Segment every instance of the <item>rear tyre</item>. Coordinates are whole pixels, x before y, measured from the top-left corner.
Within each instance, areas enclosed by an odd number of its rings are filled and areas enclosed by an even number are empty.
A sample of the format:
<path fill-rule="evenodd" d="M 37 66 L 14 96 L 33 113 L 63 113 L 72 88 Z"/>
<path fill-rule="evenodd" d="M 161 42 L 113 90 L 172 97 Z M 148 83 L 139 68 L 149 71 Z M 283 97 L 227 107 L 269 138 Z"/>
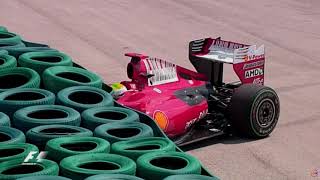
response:
<path fill-rule="evenodd" d="M 279 99 L 275 91 L 268 87 L 260 85 L 250 84 L 245 84 L 236 89 L 231 99 L 229 110 L 229 114 L 231 123 L 236 132 L 240 135 L 252 138 L 263 138 L 268 136 L 274 129 L 278 121 L 280 110 L 280 106 Z"/>

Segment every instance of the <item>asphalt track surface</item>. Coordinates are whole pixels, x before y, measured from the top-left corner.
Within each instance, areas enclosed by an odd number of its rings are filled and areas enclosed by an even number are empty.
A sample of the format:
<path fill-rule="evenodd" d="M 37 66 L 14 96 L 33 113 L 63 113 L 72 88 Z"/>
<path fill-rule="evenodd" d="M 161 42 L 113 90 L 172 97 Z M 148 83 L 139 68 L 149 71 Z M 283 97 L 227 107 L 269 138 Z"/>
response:
<path fill-rule="evenodd" d="M 49 44 L 73 57 L 75 61 L 100 74 L 106 82 L 113 82 L 126 79 L 126 65 L 129 59 L 122 55 L 126 52 L 135 51 L 163 58 L 182 66 L 193 68 L 187 58 L 187 44 L 189 40 L 210 36 L 214 37 L 221 36 L 225 39 L 251 44 L 266 44 L 266 85 L 275 88 L 281 98 L 281 113 L 278 125 L 269 138 L 253 141 L 232 137 L 208 141 L 204 147 L 189 151 L 193 155 L 199 158 L 207 169 L 222 179 L 320 179 L 320 177 L 311 177 L 311 170 L 320 168 L 320 99 L 319 95 L 320 91 L 320 0 L 282 0 L 274 1 L 252 0 L 214 0 L 147 1 L 131 0 L 106 1 L 102 0 L 19 0 L 2 0 L 0 6 L 0 24 L 8 27 L 12 31 L 22 35 L 25 39 Z M 227 69 L 226 79 L 234 78 L 232 71 Z"/>

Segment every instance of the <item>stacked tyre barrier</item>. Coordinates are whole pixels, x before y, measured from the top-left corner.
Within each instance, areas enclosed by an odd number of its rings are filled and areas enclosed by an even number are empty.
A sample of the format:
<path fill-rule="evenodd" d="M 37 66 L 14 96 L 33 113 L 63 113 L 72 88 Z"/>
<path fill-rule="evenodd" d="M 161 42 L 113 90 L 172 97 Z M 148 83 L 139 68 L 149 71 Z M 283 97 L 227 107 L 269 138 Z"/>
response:
<path fill-rule="evenodd" d="M 203 168 L 197 159 L 181 151 L 160 129 L 153 120 L 144 114 L 121 106 L 114 101 L 112 95 L 112 89 L 102 82 L 101 78 L 96 74 L 83 68 L 75 63 L 70 56 L 46 45 L 24 41 L 19 35 L 8 31 L 5 27 L 0 26 L 0 179 L 39 180 L 66 180 L 71 179 L 80 180 L 85 179 L 90 180 L 115 179 L 138 180 L 145 179 L 154 180 L 163 179 L 172 180 L 176 179 L 195 180 L 217 179 Z"/>

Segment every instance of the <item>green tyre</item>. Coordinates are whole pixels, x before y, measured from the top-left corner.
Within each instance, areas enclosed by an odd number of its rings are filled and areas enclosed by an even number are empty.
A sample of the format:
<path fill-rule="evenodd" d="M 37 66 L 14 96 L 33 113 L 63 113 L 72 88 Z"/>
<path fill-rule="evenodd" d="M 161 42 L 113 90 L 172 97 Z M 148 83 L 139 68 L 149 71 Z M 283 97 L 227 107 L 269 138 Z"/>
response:
<path fill-rule="evenodd" d="M 98 175 L 91 176 L 85 179 L 86 180 L 107 180 L 105 179 L 112 180 L 144 180 L 140 178 L 135 176 L 122 174 L 100 174 Z"/>
<path fill-rule="evenodd" d="M 3 50 L 13 49 L 23 47 L 25 47 L 25 44 L 23 42 L 19 42 L 21 43 L 10 45 L 6 44 L 0 45 L 0 49 Z"/>
<path fill-rule="evenodd" d="M 26 138 L 23 132 L 17 129 L 5 126 L 0 126 L 0 146 L 9 144 L 20 143 L 25 143 L 26 139 Z"/>
<path fill-rule="evenodd" d="M 147 179 L 157 180 L 161 180 L 171 175 L 186 174 L 201 174 L 201 164 L 197 159 L 192 156 L 182 152 L 159 152 L 154 152 L 145 154 L 141 156 L 137 160 L 137 170 L 138 176 Z"/>
<path fill-rule="evenodd" d="M 67 55 L 63 53 L 56 51 L 43 51 L 41 52 L 31 52 L 25 53 L 20 56 L 18 60 L 18 64 L 22 67 L 25 67 L 33 69 L 41 75 L 45 69 L 55 66 L 72 66 L 72 58 Z"/>
<path fill-rule="evenodd" d="M 80 127 L 68 125 L 42 125 L 44 126 L 39 126 L 31 129 L 26 133 L 27 141 L 31 143 L 36 145 L 42 150 L 44 149 L 47 142 L 52 139 L 62 137 L 71 137 L 69 136 L 78 137 L 89 137 L 93 135 L 93 134 L 90 130 Z"/>
<path fill-rule="evenodd" d="M 126 156 L 134 160 L 137 160 L 137 158 L 144 154 L 152 152 L 156 152 L 165 151 L 163 152 L 170 151 L 175 151 L 176 147 L 176 146 L 172 141 L 167 138 L 161 137 L 145 137 L 147 138 L 142 138 L 124 141 L 120 141 L 113 144 L 112 143 L 111 152 L 112 153 L 121 155 Z"/>
<path fill-rule="evenodd" d="M 57 162 L 59 162 L 64 158 L 75 155 L 81 154 L 102 153 L 109 153 L 110 149 L 110 143 L 107 141 L 103 139 L 95 137 L 62 137 L 60 138 L 56 138 L 49 141 L 47 142 L 45 150 L 48 152 L 47 157 Z"/>
<path fill-rule="evenodd" d="M 21 41 L 21 37 L 18 35 L 10 32 L 4 31 L 0 31 L 0 47 L 6 46 L 10 46 L 22 43 Z"/>
<path fill-rule="evenodd" d="M 15 67 L 17 68 L 4 69 L 0 70 L 0 92 L 16 88 L 39 88 L 40 84 L 40 78 L 39 74 L 35 71 L 31 69 L 22 67 Z"/>
<path fill-rule="evenodd" d="M 187 180 L 219 180 L 219 178 L 215 177 L 201 175 L 193 174 L 186 174 L 182 175 L 175 175 L 169 176 L 163 180 L 182 180 L 180 179 Z"/>
<path fill-rule="evenodd" d="M 0 180 L 14 180 L 19 178 L 31 176 L 48 175 L 58 175 L 59 173 L 59 167 L 57 163 L 50 160 L 44 159 L 43 158 L 40 162 L 34 163 L 23 163 L 22 164 L 23 160 L 16 160 L 8 161 L 0 163 Z"/>
<path fill-rule="evenodd" d="M 132 110 L 126 108 L 116 107 L 97 107 L 89 109 L 83 111 L 81 115 L 83 120 L 81 125 L 91 130 L 93 130 L 97 127 L 103 124 L 118 122 L 124 123 L 128 123 L 135 122 L 139 121 L 139 117 L 138 113 L 137 113 Z"/>
<path fill-rule="evenodd" d="M 0 113 L 0 126 L 9 126 L 10 128 L 11 124 L 10 119 L 5 113 L 1 112 Z"/>
<path fill-rule="evenodd" d="M 15 57 L 5 54 L 1 54 L 0 52 L 0 70 L 9 68 L 13 68 L 17 66 L 17 62 L 15 58 Z"/>
<path fill-rule="evenodd" d="M 117 142 L 120 141 L 136 139 L 144 137 L 151 137 L 153 136 L 153 132 L 152 128 L 145 124 L 138 122 L 132 122 L 130 123 L 110 123 L 101 125 L 97 127 L 94 131 L 94 136 L 102 138 L 107 140 L 111 143 Z"/>
<path fill-rule="evenodd" d="M 19 59 L 20 56 L 25 53 L 34 52 L 58 52 L 58 50 L 49 48 L 50 47 L 28 47 L 22 46 L 24 47 L 18 47 L 11 46 L 7 47 L 5 47 L 1 48 L 7 50 L 9 54 L 13 56 L 17 59 Z"/>
<path fill-rule="evenodd" d="M 0 31 L 7 32 L 8 31 L 6 27 L 2 26 L 0 26 Z"/>
<path fill-rule="evenodd" d="M 136 165 L 134 161 L 129 158 L 114 154 L 97 153 L 93 154 L 84 154 L 71 156 L 63 159 L 60 163 L 61 170 L 61 174 L 66 177 L 70 178 L 74 180 L 81 180 L 93 175 L 100 174 L 118 174 L 135 175 L 136 169 Z"/>
<path fill-rule="evenodd" d="M 114 102 L 113 98 L 110 94 L 103 90 L 95 87 L 85 86 L 74 86 L 72 87 L 66 88 L 60 91 L 57 95 L 57 103 L 60 104 L 73 108 L 80 112 L 84 111 L 84 110 L 96 107 L 106 107 L 113 106 Z"/>
<path fill-rule="evenodd" d="M 1 93 L 0 94 L 0 109 L 9 116 L 12 117 L 14 113 L 18 110 L 29 106 L 40 105 L 53 105 L 55 102 L 55 95 L 51 92 L 43 89 L 33 88 L 15 88 L 17 89 L 13 89 L 5 91 Z"/>
<path fill-rule="evenodd" d="M 6 50 L 0 49 L 0 55 L 8 55 L 8 51 Z"/>
<path fill-rule="evenodd" d="M 44 71 L 42 75 L 43 79 L 43 82 L 45 89 L 49 90 L 55 93 L 58 93 L 59 91 L 68 87 L 75 86 L 90 86 L 100 88 L 102 87 L 102 79 L 96 74 L 87 70 L 80 68 L 68 66 L 56 66 L 48 68 Z"/>
<path fill-rule="evenodd" d="M 65 106 L 55 105 L 37 105 L 35 106 L 31 106 L 20 109 L 14 113 L 13 118 L 13 126 L 25 132 L 30 129 L 39 126 L 44 125 L 63 124 L 65 125 L 80 126 L 80 124 L 81 118 L 80 113 L 73 109 Z"/>
<path fill-rule="evenodd" d="M 48 175 L 41 175 L 37 176 L 30 176 L 22 178 L 16 179 L 19 180 L 71 180 L 71 179 L 64 177 L 60 176 Z"/>
<path fill-rule="evenodd" d="M 19 159 L 23 160 L 27 157 L 30 152 L 39 152 L 38 148 L 34 145 L 25 143 L 15 143 L 17 144 L 12 144 L 0 145 L 0 163 L 6 161 L 14 160 Z"/>

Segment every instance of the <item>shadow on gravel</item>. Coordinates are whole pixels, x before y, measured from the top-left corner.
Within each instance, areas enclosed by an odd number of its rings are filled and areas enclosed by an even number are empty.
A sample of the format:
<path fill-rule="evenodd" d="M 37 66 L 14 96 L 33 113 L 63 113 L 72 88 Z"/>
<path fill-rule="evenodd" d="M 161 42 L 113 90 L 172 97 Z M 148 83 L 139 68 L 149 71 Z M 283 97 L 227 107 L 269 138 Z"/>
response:
<path fill-rule="evenodd" d="M 238 144 L 250 142 L 254 141 L 258 141 L 260 139 L 250 139 L 242 138 L 232 135 L 221 135 L 223 136 L 215 137 L 198 142 L 188 145 L 181 147 L 180 148 L 184 151 L 188 151 L 204 147 L 209 146 L 216 144 Z"/>

